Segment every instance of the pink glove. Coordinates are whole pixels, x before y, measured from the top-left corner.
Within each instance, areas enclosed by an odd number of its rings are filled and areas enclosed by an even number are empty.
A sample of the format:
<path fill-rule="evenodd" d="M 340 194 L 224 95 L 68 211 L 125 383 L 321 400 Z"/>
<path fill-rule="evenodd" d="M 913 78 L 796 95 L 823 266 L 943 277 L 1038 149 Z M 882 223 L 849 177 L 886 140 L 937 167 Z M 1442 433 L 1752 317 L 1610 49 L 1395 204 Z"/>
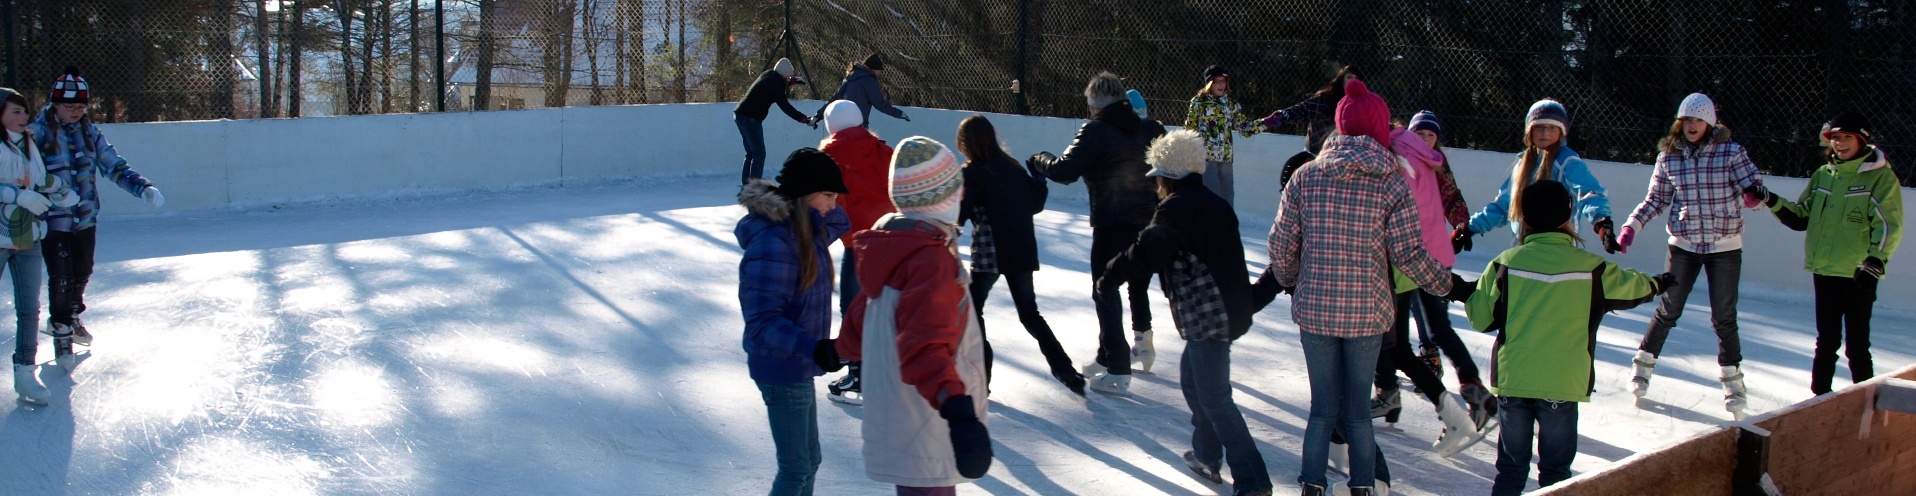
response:
<path fill-rule="evenodd" d="M 1748 209 L 1752 209 L 1756 208 L 1763 203 L 1764 199 L 1751 192 L 1744 192 L 1742 196 L 1743 200 L 1743 206 Z"/>
<path fill-rule="evenodd" d="M 1617 237 L 1617 241 L 1620 246 L 1619 253 L 1628 254 L 1628 248 L 1632 245 L 1636 231 L 1633 227 L 1625 226 L 1621 230 Z"/>

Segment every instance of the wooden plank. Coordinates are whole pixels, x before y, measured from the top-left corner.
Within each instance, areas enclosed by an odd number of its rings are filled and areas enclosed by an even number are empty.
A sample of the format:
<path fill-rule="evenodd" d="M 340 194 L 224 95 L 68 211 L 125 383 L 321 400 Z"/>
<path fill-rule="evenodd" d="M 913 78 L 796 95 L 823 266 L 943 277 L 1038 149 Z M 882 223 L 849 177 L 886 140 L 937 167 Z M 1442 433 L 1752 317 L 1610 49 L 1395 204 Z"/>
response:
<path fill-rule="evenodd" d="M 1711 496 L 1731 494 L 1737 441 L 1735 431 L 1724 429 L 1715 429 L 1664 449 L 1637 454 L 1619 461 L 1610 468 L 1576 477 L 1532 494 L 1546 494 L 1554 496 L 1580 495 L 1634 495 Z"/>

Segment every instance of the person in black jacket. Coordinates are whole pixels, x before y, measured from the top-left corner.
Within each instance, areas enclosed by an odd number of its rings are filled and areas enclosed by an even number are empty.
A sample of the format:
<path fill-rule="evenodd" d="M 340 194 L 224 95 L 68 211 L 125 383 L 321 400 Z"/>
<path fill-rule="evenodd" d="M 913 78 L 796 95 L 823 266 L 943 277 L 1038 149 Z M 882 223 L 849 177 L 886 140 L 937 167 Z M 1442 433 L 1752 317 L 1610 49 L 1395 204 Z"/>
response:
<path fill-rule="evenodd" d="M 804 79 L 793 76 L 793 64 L 787 59 L 780 58 L 772 70 L 764 71 L 749 89 L 746 96 L 734 107 L 735 121 L 741 133 L 746 154 L 741 181 L 741 185 L 762 177 L 766 152 L 762 121 L 769 115 L 770 106 L 776 103 L 785 114 L 802 124 L 809 124 L 816 130 L 815 120 L 796 110 L 789 102 L 787 92 L 789 86 L 803 83 Z"/>
<path fill-rule="evenodd" d="M 1097 286 L 1101 292 L 1114 292 L 1119 283 L 1140 273 L 1158 273 L 1180 336 L 1186 340 L 1180 366 L 1180 387 L 1193 417 L 1192 450 L 1182 454 L 1190 469 L 1216 484 L 1224 481 L 1218 469 L 1220 461 L 1227 462 L 1234 477 L 1234 494 L 1268 494 L 1273 486 L 1262 458 L 1233 399 L 1230 381 L 1230 350 L 1232 342 L 1247 333 L 1253 316 L 1251 289 L 1237 217 L 1232 206 L 1203 183 L 1206 151 L 1203 138 L 1195 130 L 1181 129 L 1154 140 L 1147 155 L 1161 200 L 1151 221 L 1129 248 L 1111 260 Z"/>
<path fill-rule="evenodd" d="M 1117 76 L 1104 71 L 1092 79 L 1084 92 L 1094 117 L 1080 128 L 1073 142 L 1060 157 L 1043 151 L 1028 159 L 1027 166 L 1054 181 L 1067 185 L 1084 178 L 1089 195 L 1093 233 L 1090 265 L 1094 281 L 1103 274 L 1107 262 L 1132 243 L 1150 219 L 1157 203 L 1154 183 L 1144 175 L 1149 169 L 1144 156 L 1150 141 L 1165 133 L 1162 125 L 1152 120 L 1139 119 L 1125 98 L 1125 88 Z M 1122 328 L 1123 303 L 1114 295 L 1093 292 L 1100 328 L 1097 362 L 1085 367 L 1085 375 L 1093 380 L 1092 388 L 1115 393 L 1127 392 L 1131 373 L 1131 343 L 1124 339 Z M 1150 342 L 1150 317 L 1146 292 L 1150 274 L 1146 272 L 1125 281 L 1132 306 L 1133 329 L 1142 344 Z M 1143 368 L 1149 372 L 1150 355 Z"/>
<path fill-rule="evenodd" d="M 993 125 L 982 115 L 972 115 L 963 120 L 958 127 L 957 148 L 968 159 L 964 165 L 965 194 L 961 202 L 960 224 L 968 222 L 972 225 L 971 248 L 972 282 L 969 289 L 982 334 L 986 331 L 983 311 L 987 297 L 1001 275 L 1005 278 L 1021 323 L 1038 344 L 1054 377 L 1075 393 L 1083 395 L 1086 382 L 1039 311 L 1033 285 L 1033 273 L 1040 268 L 1033 217 L 1044 210 L 1048 189 L 1042 176 L 1030 174 L 1005 152 L 999 141 Z M 988 341 L 985 346 L 985 359 L 988 375 L 994 357 Z"/>

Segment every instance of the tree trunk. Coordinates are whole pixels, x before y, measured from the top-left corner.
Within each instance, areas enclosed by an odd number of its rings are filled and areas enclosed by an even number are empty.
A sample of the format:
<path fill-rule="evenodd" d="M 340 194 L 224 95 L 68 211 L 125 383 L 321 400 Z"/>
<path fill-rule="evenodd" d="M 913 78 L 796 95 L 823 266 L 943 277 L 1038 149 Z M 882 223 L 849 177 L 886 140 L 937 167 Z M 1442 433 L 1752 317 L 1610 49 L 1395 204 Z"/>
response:
<path fill-rule="evenodd" d="M 495 0 L 478 0 L 480 22 L 478 38 L 478 52 L 476 56 L 476 78 L 471 105 L 473 110 L 489 110 L 491 106 L 491 83 L 494 61 L 494 50 L 493 29 L 495 4 Z"/>
<path fill-rule="evenodd" d="M 419 0 L 411 0 L 408 13 L 409 45 L 410 58 L 409 71 L 408 112 L 419 112 L 424 104 L 421 97 L 420 64 L 421 46 L 419 26 L 420 19 Z"/>
<path fill-rule="evenodd" d="M 341 28 L 340 52 L 342 59 L 342 67 L 344 90 L 341 95 L 346 101 L 345 114 L 358 114 L 360 107 L 353 74 L 354 70 L 352 59 L 353 55 L 351 29 L 353 17 L 351 3 L 347 0 L 336 0 L 335 5 L 335 11 L 340 20 Z"/>
<path fill-rule="evenodd" d="M 729 93 L 729 83 L 735 78 L 727 77 L 733 73 L 734 59 L 732 33 L 731 8 L 724 0 L 714 0 L 710 5 L 717 4 L 717 28 L 714 33 L 709 34 L 714 41 L 716 57 L 714 77 L 708 80 L 711 84 L 707 85 L 717 91 L 717 96 L 713 101 L 731 101 L 733 96 Z"/>
<path fill-rule="evenodd" d="M 550 108 L 565 106 L 571 80 L 573 29 L 577 5 L 576 0 L 562 0 L 558 3 L 549 5 L 543 13 L 542 73 L 545 91 L 544 106 Z"/>
<path fill-rule="evenodd" d="M 304 12 L 303 0 L 293 0 L 292 28 L 290 37 L 288 58 L 287 107 L 287 116 L 295 118 L 302 116 L 303 88 L 302 69 L 303 64 Z"/>
<path fill-rule="evenodd" d="M 234 43 L 232 38 L 234 14 L 238 11 L 234 0 L 220 0 L 212 3 L 207 13 L 212 17 L 213 32 L 209 36 L 208 44 L 209 58 L 213 60 L 208 76 L 214 79 L 215 92 L 210 107 L 211 116 L 217 118 L 234 119 L 234 101 L 236 94 Z"/>
<path fill-rule="evenodd" d="M 393 31 L 392 0 L 380 0 L 379 5 L 380 33 L 379 41 L 381 45 L 379 71 L 381 75 L 380 96 L 380 113 L 392 113 L 393 87 L 393 71 L 394 67 L 392 47 Z M 370 43 L 367 51 L 371 51 Z"/>
<path fill-rule="evenodd" d="M 581 0 L 581 35 L 584 40 L 584 53 L 587 59 L 590 82 L 589 105 L 601 105 L 605 104 L 598 63 L 600 42 L 598 37 L 602 35 L 602 30 L 596 29 L 597 12 L 601 3 L 597 0 Z"/>
<path fill-rule="evenodd" d="M 273 76 L 270 63 L 270 48 L 268 32 L 269 24 L 265 7 L 266 2 L 275 0 L 257 0 L 256 4 L 254 25 L 256 44 L 257 66 L 255 71 L 258 79 L 259 87 L 258 95 L 259 101 L 258 118 L 264 118 L 273 117 L 276 112 L 271 108 L 272 82 Z"/>
<path fill-rule="evenodd" d="M 686 7 L 687 0 L 679 0 L 676 17 L 678 31 L 677 35 L 678 41 L 676 45 L 677 51 L 677 57 L 675 65 L 675 86 L 677 102 L 682 103 L 688 102 L 688 78 L 687 72 L 688 68 L 686 52 L 687 41 L 686 36 L 686 20 L 687 16 Z"/>

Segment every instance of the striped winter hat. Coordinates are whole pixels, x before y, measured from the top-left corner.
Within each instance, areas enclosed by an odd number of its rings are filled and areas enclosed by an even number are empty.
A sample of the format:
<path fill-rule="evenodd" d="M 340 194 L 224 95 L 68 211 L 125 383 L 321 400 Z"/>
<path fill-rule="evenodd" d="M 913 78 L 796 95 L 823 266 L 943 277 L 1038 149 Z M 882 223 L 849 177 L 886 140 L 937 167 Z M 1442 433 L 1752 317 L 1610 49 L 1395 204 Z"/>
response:
<path fill-rule="evenodd" d="M 1570 118 L 1566 109 L 1561 103 L 1553 99 L 1546 98 L 1535 103 L 1528 110 L 1525 121 L 1525 128 L 1526 132 L 1535 125 L 1544 124 L 1555 125 L 1567 135 L 1569 128 Z"/>
<path fill-rule="evenodd" d="M 952 224 L 957 223 L 963 183 L 959 165 L 947 147 L 935 140 L 920 135 L 904 139 L 896 148 L 892 160 L 893 173 L 891 191 L 892 200 L 901 212 L 943 221 Z"/>
<path fill-rule="evenodd" d="M 86 80 L 80 76 L 78 67 L 68 65 L 64 74 L 55 80 L 50 96 L 50 102 L 55 103 L 89 103 L 89 86 Z"/>

